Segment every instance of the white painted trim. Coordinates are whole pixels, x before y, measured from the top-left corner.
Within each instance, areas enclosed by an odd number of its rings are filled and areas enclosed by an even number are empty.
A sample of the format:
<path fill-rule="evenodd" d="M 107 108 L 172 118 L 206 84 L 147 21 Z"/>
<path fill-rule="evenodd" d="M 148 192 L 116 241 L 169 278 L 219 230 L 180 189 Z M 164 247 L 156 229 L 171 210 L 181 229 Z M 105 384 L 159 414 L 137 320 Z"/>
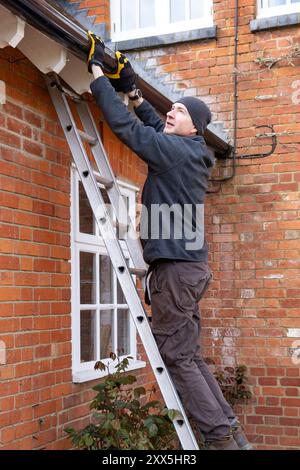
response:
<path fill-rule="evenodd" d="M 79 349 L 77 346 L 80 342 L 80 331 L 78 331 L 78 324 L 76 316 L 73 309 L 73 306 L 78 304 L 77 295 L 78 297 L 78 289 L 76 283 L 78 278 L 73 274 L 76 273 L 75 268 L 77 264 L 76 260 L 75 241 L 75 236 L 74 238 L 76 223 L 76 214 L 77 202 L 74 202 L 76 198 L 77 194 L 76 187 L 76 176 L 77 172 L 74 163 L 71 166 L 71 203 L 70 207 L 71 229 L 71 334 L 72 356 L 72 371 L 76 370 L 76 364 L 80 362 L 79 353 Z"/>
<path fill-rule="evenodd" d="M 90 86 L 93 79 L 92 75 L 88 72 L 87 68 L 86 63 L 75 56 L 69 52 L 67 54 L 67 58 L 65 67 L 61 70 L 60 75 L 63 80 L 71 86 L 74 91 L 81 95 L 86 92 L 91 93 Z"/>
<path fill-rule="evenodd" d="M 285 5 L 283 5 L 271 7 L 268 6 L 268 0 L 257 0 L 257 18 L 265 18 L 275 16 L 285 15 L 293 13 L 296 13 L 300 12 L 300 2 L 294 4 L 290 2 L 292 1 L 290 0 L 284 0 L 286 1 Z"/>
<path fill-rule="evenodd" d="M 20 18 L 16 16 L 8 10 L 1 5 L 0 8 L 0 49 L 9 46 L 16 48 L 20 42 L 24 37 L 25 22 Z"/>
<path fill-rule="evenodd" d="M 80 363 L 80 318 L 79 305 L 81 310 L 94 310 L 96 313 L 96 331 L 100 332 L 100 311 L 104 309 L 113 311 L 115 328 L 113 328 L 113 345 L 115 345 L 117 340 L 117 310 L 122 308 L 128 308 L 127 304 L 105 304 L 105 306 L 100 304 L 100 299 L 96 297 L 96 302 L 91 305 L 80 305 L 79 255 L 81 251 L 93 253 L 97 254 L 96 261 L 101 254 L 107 255 L 104 243 L 96 229 L 96 235 L 83 234 L 79 232 L 79 202 L 78 183 L 80 179 L 75 166 L 72 164 L 71 193 L 72 202 L 71 210 L 72 276 L 72 362 L 73 378 L 75 382 L 82 382 L 95 379 L 105 375 L 93 370 L 95 361 Z M 136 193 L 137 187 L 118 180 L 119 187 L 122 194 L 129 198 L 129 215 L 135 224 L 136 200 Z M 131 367 L 132 370 L 138 368 L 144 367 L 146 363 L 137 360 L 137 356 L 136 329 L 132 318 L 130 314 L 129 319 L 129 345 L 130 351 L 128 355 L 132 356 L 136 359 Z M 99 349 L 100 345 L 97 336 L 96 347 L 96 361 L 100 357 L 100 353 Z M 126 242 L 121 242 L 125 256 L 129 257 L 128 249 L 126 251 Z M 99 268 L 97 263 L 96 272 L 96 285 L 99 286 Z M 113 272 L 114 280 L 114 298 L 116 301 L 116 274 Z"/>
<path fill-rule="evenodd" d="M 25 25 L 25 36 L 19 44 L 18 47 L 25 56 L 44 74 L 51 72 L 60 73 L 63 68 L 66 66 L 67 54 L 65 49 L 54 41 L 27 24 Z"/>
<path fill-rule="evenodd" d="M 2 105 L 6 103 L 6 83 L 4 81 L 0 80 L 0 105 Z"/>
<path fill-rule="evenodd" d="M 160 35 L 192 30 L 213 26 L 212 0 L 206 0 L 205 7 L 205 15 L 201 18 L 192 20 L 188 19 L 190 14 L 190 9 L 189 0 L 186 0 L 186 20 L 184 21 L 174 23 L 170 23 L 170 5 L 169 0 L 155 0 L 155 9 L 156 27 L 140 28 L 132 30 L 121 31 L 120 10 L 120 4 L 121 0 L 111 0 L 111 22 L 112 26 L 111 31 L 111 38 L 112 42 L 122 41 Z M 138 10 L 133 10 L 137 15 Z"/>
<path fill-rule="evenodd" d="M 141 189 L 137 186 L 130 183 L 124 181 L 118 178 L 116 180 L 118 184 L 119 185 L 123 187 L 121 188 L 127 188 L 131 190 L 131 191 L 135 191 L 137 194 L 140 190 Z"/>
<path fill-rule="evenodd" d="M 73 371 L 72 378 L 73 383 L 83 383 L 88 381 L 97 380 L 105 377 L 108 375 L 107 371 L 97 371 L 93 370 L 94 364 L 92 362 L 89 370 L 74 372 Z M 136 361 L 129 361 L 129 365 L 125 372 L 130 371 L 131 371 L 139 369 L 146 367 L 146 362 L 138 360 L 134 360 Z M 111 369 L 111 373 L 115 371 L 113 367 Z M 106 361 L 101 361 L 104 362 Z"/>

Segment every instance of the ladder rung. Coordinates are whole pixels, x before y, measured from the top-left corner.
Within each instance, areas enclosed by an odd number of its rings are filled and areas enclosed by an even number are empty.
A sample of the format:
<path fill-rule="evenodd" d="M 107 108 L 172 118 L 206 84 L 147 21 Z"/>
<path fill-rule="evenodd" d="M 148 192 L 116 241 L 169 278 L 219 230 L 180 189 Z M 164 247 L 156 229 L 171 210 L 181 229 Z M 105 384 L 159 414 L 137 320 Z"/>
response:
<path fill-rule="evenodd" d="M 130 266 L 129 271 L 132 275 L 135 275 L 139 277 L 143 277 L 147 274 L 147 270 L 142 269 L 138 268 L 131 268 Z"/>
<path fill-rule="evenodd" d="M 113 220 L 111 223 L 114 228 L 118 227 L 119 232 L 123 232 L 127 233 L 128 229 L 128 224 L 121 223 L 118 221 Z"/>
<path fill-rule="evenodd" d="M 108 180 L 108 179 L 98 175 L 95 176 L 97 182 L 105 186 L 105 188 L 109 189 L 113 186 L 114 182 L 112 180 Z"/>
<path fill-rule="evenodd" d="M 93 137 L 81 130 L 77 129 L 78 132 L 82 140 L 87 141 L 91 146 L 95 146 L 98 142 L 97 138 Z"/>

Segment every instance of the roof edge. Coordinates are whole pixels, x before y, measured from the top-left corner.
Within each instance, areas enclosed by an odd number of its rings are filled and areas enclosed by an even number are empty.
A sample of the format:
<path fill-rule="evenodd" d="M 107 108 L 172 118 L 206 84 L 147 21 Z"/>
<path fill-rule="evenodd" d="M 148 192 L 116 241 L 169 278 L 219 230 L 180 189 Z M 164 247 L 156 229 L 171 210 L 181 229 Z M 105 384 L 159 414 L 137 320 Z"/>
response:
<path fill-rule="evenodd" d="M 57 42 L 62 45 L 80 59 L 85 61 L 88 53 L 88 45 L 87 30 L 64 10 L 51 0 L 0 0 L 0 4 L 11 11 L 15 14 L 23 19 L 29 24 Z M 169 98 L 165 96 L 144 80 L 138 76 L 138 85 L 141 89 L 145 98 L 164 115 L 170 109 L 172 102 Z M 204 136 L 207 144 L 215 149 L 218 154 L 225 155 L 233 148 L 229 144 L 213 131 L 213 126 L 209 127 Z M 115 53 L 106 48 L 105 51 L 105 65 L 109 71 L 115 69 Z"/>

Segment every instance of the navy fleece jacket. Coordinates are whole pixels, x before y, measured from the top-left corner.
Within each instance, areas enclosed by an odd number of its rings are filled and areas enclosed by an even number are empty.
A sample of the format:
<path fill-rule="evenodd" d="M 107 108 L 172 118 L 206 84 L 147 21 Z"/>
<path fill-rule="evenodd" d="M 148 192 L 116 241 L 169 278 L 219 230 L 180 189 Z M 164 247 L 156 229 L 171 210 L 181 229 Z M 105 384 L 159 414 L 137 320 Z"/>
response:
<path fill-rule="evenodd" d="M 142 195 L 141 239 L 144 251 L 144 258 L 146 263 L 150 264 L 159 259 L 166 259 L 192 261 L 207 261 L 208 252 L 206 241 L 199 245 L 198 241 L 201 237 L 196 234 L 204 230 L 203 219 L 199 222 L 196 216 L 196 208 L 203 206 L 210 173 L 214 162 L 208 151 L 203 136 L 185 137 L 163 133 L 164 123 L 157 115 L 151 105 L 145 100 L 135 111 L 141 122 L 130 112 L 116 93 L 107 78 L 103 76 L 96 79 L 91 85 L 91 90 L 108 124 L 117 137 L 141 158 L 148 166 L 148 173 Z M 176 205 L 176 215 L 172 215 L 172 211 L 162 210 L 162 216 L 154 211 L 159 207 L 163 209 Z M 190 222 L 185 232 L 184 225 L 184 214 Z M 178 215 L 182 223 L 181 236 L 178 235 L 180 231 Z"/>

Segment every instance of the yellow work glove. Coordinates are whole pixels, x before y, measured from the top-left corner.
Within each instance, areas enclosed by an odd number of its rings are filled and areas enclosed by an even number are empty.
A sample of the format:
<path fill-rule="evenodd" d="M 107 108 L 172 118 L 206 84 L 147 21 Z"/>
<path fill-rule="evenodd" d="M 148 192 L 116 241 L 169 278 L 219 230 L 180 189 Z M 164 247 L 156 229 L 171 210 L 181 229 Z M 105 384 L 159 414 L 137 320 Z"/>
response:
<path fill-rule="evenodd" d="M 102 39 L 89 31 L 88 33 L 89 41 L 89 53 L 87 62 L 88 64 L 88 70 L 91 74 L 92 70 L 91 68 L 93 64 L 96 65 L 100 65 L 98 66 L 103 67 L 104 61 L 104 55 L 105 45 Z"/>
<path fill-rule="evenodd" d="M 135 83 L 136 75 L 127 57 L 118 50 L 115 54 L 117 65 L 116 71 L 113 73 L 109 73 L 104 70 L 105 76 L 109 78 L 110 82 L 116 91 L 126 93 L 135 89 L 136 87 Z"/>

